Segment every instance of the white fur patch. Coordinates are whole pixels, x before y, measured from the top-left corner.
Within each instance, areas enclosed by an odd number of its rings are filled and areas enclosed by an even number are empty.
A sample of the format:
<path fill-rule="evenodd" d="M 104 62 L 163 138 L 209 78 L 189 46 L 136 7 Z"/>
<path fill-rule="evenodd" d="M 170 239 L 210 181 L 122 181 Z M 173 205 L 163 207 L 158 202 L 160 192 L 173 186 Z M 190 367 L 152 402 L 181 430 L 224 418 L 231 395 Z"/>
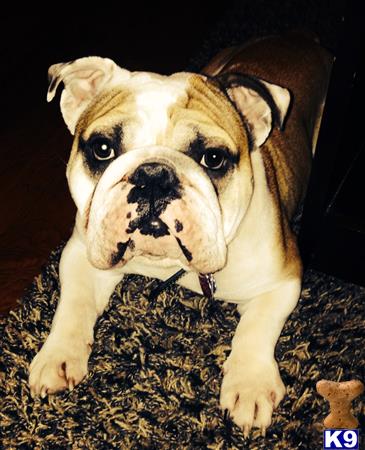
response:
<path fill-rule="evenodd" d="M 77 207 L 80 214 L 84 216 L 84 213 L 91 195 L 94 189 L 95 184 L 90 177 L 85 171 L 83 159 L 80 151 L 73 162 L 67 166 L 67 177 L 70 189 L 71 195 Z"/>
<path fill-rule="evenodd" d="M 133 140 L 134 148 L 140 148 L 149 145 L 155 145 L 159 143 L 159 137 L 165 134 L 169 121 L 169 108 L 175 104 L 178 98 L 184 95 L 189 75 L 182 73 L 178 76 L 170 77 L 164 77 L 156 74 L 142 73 L 133 74 L 125 85 L 134 92 L 135 96 L 138 125 L 133 135 Z"/>

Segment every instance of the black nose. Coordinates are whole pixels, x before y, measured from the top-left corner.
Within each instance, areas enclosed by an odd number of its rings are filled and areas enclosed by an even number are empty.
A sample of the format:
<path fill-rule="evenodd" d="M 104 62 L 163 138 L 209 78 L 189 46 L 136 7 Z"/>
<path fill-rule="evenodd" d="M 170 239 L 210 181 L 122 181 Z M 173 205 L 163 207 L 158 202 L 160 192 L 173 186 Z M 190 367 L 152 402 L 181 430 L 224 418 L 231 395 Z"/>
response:
<path fill-rule="evenodd" d="M 138 167 L 130 178 L 131 183 L 138 187 L 148 187 L 152 188 L 157 191 L 161 191 L 161 194 L 166 194 L 172 189 L 176 188 L 179 183 L 178 179 L 173 168 L 163 163 L 152 162 L 150 163 L 144 163 Z"/>
<path fill-rule="evenodd" d="M 157 237 L 169 234 L 167 226 L 159 217 L 171 201 L 181 197 L 181 188 L 179 180 L 173 168 L 166 164 L 154 162 L 141 164 L 130 177 L 129 182 L 134 185 L 127 197 L 128 203 L 138 203 L 137 210 L 138 217 L 129 224 L 129 232 L 133 232 L 137 228 L 144 234 L 149 234 Z"/>

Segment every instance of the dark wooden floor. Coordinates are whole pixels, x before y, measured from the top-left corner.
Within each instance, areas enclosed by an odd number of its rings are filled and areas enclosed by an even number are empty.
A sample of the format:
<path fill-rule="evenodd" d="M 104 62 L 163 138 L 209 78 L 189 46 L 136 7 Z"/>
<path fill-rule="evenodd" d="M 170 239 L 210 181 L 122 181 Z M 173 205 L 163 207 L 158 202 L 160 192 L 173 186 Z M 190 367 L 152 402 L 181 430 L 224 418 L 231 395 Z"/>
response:
<path fill-rule="evenodd" d="M 62 120 L 57 101 L 51 104 L 46 104 L 46 71 L 50 64 L 90 55 L 109 56 L 130 70 L 146 70 L 169 73 L 184 69 L 190 59 L 200 48 L 211 27 L 220 19 L 222 7 L 211 7 L 208 13 L 202 8 L 194 8 L 194 15 L 187 9 L 180 12 L 154 9 L 138 11 L 138 15 L 118 17 L 90 17 L 56 18 L 48 23 L 37 17 L 17 17 L 17 31 L 13 32 L 14 23 L 11 18 L 5 17 L 0 18 L 0 32 L 2 68 L 0 79 L 2 87 L 2 115 L 0 123 L 1 154 L 0 179 L 0 314 L 4 314 L 13 306 L 36 275 L 52 250 L 63 240 L 67 239 L 72 229 L 75 208 L 68 192 L 65 175 L 65 169 L 72 140 Z"/>

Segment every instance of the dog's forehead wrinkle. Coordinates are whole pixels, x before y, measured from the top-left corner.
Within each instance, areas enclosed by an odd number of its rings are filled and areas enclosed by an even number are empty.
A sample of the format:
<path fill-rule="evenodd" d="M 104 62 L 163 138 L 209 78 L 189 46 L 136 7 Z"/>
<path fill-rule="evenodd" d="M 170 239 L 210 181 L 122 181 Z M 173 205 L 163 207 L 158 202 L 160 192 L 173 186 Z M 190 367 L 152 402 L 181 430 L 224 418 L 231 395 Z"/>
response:
<path fill-rule="evenodd" d="M 167 78 L 162 84 L 158 79 L 158 83 L 152 82 L 143 86 L 143 89 L 138 88 L 135 93 L 135 98 L 136 112 L 139 122 L 138 127 L 135 132 L 134 141 L 134 145 L 139 146 L 155 144 L 163 142 L 170 122 L 170 113 L 171 109 L 185 93 L 183 84 L 169 81 Z"/>
<path fill-rule="evenodd" d="M 191 110 L 192 120 L 199 113 L 199 128 L 206 134 L 206 117 L 209 112 L 201 110 L 197 112 L 191 100 L 191 81 L 199 75 L 184 72 L 167 76 L 145 72 L 134 72 L 130 78 L 124 81 L 117 86 L 99 102 L 94 103 L 85 118 L 83 136 L 87 138 L 93 131 L 104 132 L 105 122 L 110 129 L 117 120 L 122 124 L 124 135 L 124 151 L 132 150 L 143 146 L 160 144 L 168 146 L 172 145 L 175 149 L 182 151 L 186 141 L 194 134 L 191 129 L 197 126 L 193 123 L 188 123 L 180 119 L 183 111 Z M 209 141 L 226 141 L 226 132 L 221 132 L 222 136 L 214 137 L 208 136 Z M 178 128 L 177 134 L 170 130 Z M 174 142 L 177 135 L 179 142 Z M 216 142 L 216 146 L 220 146 L 220 142 Z"/>

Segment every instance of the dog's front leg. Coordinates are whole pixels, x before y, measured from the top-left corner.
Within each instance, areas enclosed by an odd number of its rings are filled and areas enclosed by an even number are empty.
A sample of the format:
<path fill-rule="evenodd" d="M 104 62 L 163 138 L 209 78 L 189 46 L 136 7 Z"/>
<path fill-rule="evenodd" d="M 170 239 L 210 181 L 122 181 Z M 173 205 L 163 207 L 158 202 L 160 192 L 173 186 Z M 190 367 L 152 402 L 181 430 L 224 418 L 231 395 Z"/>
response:
<path fill-rule="evenodd" d="M 60 263 L 60 278 L 61 292 L 59 302 L 49 335 L 42 348 L 33 360 L 30 366 L 29 382 L 32 396 L 40 395 L 44 397 L 48 394 L 56 392 L 67 388 L 72 389 L 82 380 L 87 373 L 87 365 L 93 341 L 93 328 L 97 318 L 103 311 L 117 283 L 121 280 L 122 275 L 99 270 L 93 267 L 87 259 L 85 245 L 81 242 L 76 229 L 63 251 Z"/>
<path fill-rule="evenodd" d="M 246 438 L 252 427 L 260 428 L 263 435 L 270 424 L 273 410 L 280 402 L 284 396 L 285 390 L 274 355 L 275 346 L 285 322 L 297 303 L 300 293 L 300 279 L 293 279 L 283 283 L 274 290 L 254 298 L 244 305 L 237 308 L 242 315 L 232 342 L 232 350 L 223 367 L 224 376 L 221 389 L 220 403 L 223 410 L 227 410 L 235 423 L 244 430 Z"/>

